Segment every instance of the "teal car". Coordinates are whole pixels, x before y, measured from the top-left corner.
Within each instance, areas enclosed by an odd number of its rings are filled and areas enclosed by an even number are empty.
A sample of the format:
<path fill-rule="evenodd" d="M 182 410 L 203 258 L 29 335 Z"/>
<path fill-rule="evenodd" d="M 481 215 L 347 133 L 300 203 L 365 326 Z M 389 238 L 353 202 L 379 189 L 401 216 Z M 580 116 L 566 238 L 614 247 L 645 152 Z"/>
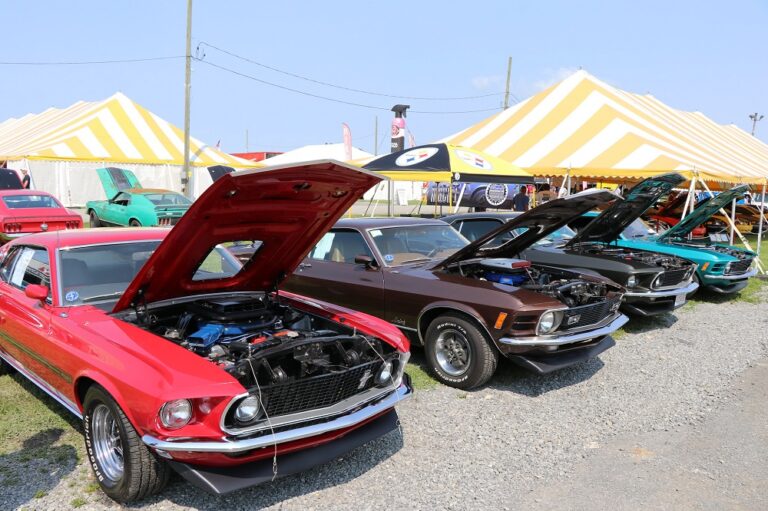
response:
<path fill-rule="evenodd" d="M 108 200 L 87 201 L 86 207 L 91 227 L 112 226 L 174 226 L 192 204 L 190 200 L 178 193 L 168 190 L 143 188 L 134 174 L 129 170 L 111 167 L 96 170 L 98 176 Z"/>
<path fill-rule="evenodd" d="M 645 250 L 676 256 L 694 262 L 697 266 L 695 277 L 701 288 L 724 294 L 736 293 L 747 286 L 749 278 L 757 274 L 757 269 L 753 262 L 756 254 L 748 250 L 713 241 L 720 237 L 725 241 L 726 235 L 714 235 L 704 238 L 688 239 L 689 234 L 734 199 L 743 196 L 748 189 L 747 185 L 741 185 L 718 195 L 705 202 L 676 225 L 660 234 L 656 234 L 644 221 L 637 219 L 626 228 L 615 242 L 618 246 L 632 249 Z M 598 216 L 598 212 L 589 212 L 569 225 L 577 231 L 590 223 L 593 218 Z"/>

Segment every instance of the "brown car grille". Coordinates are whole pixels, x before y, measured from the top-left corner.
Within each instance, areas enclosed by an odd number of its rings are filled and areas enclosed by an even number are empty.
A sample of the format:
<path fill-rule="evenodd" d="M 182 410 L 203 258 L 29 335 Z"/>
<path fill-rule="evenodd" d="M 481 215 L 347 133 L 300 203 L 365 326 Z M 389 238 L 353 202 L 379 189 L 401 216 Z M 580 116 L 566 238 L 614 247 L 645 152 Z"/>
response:
<path fill-rule="evenodd" d="M 565 331 L 596 324 L 609 317 L 617 311 L 621 300 L 621 297 L 606 300 L 599 303 L 574 307 L 563 311 L 563 317 L 559 331 Z"/>
<path fill-rule="evenodd" d="M 726 268 L 725 275 L 736 275 L 744 273 L 749 269 L 752 263 L 753 258 L 749 258 L 740 260 L 729 263 L 729 264 Z"/>
<path fill-rule="evenodd" d="M 330 406 L 370 389 L 374 386 L 374 377 L 381 364 L 380 360 L 356 366 L 346 370 L 264 387 L 261 388 L 262 397 L 268 416 L 275 417 Z"/>
<path fill-rule="evenodd" d="M 689 269 L 682 269 L 678 270 L 669 270 L 664 272 L 658 277 L 654 283 L 654 287 L 658 288 L 672 286 L 680 284 L 684 280 L 688 274 Z"/>

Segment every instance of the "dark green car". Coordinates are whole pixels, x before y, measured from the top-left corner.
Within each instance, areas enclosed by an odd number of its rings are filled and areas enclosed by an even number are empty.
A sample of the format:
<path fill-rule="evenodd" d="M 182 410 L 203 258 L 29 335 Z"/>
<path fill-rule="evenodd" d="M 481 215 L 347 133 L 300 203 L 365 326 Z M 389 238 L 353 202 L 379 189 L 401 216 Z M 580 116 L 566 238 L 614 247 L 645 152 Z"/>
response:
<path fill-rule="evenodd" d="M 91 227 L 112 226 L 168 226 L 175 225 L 191 205 L 191 201 L 179 193 L 168 190 L 143 188 L 134 174 L 129 170 L 111 167 L 96 170 L 108 200 L 87 201 L 86 205 Z"/>

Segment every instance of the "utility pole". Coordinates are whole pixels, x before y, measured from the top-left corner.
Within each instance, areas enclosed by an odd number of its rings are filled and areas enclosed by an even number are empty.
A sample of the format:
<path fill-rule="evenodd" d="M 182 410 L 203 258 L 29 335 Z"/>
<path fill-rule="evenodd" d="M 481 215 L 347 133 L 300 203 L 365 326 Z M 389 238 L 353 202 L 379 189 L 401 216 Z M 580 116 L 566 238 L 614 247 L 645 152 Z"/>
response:
<path fill-rule="evenodd" d="M 194 199 L 194 175 L 190 168 L 190 123 L 191 67 L 191 43 L 192 21 L 192 0 L 187 0 L 186 50 L 185 57 L 186 62 L 185 71 L 185 101 L 184 124 L 184 162 L 182 172 L 182 187 L 185 194 L 189 199 Z"/>
<path fill-rule="evenodd" d="M 758 122 L 764 118 L 764 115 L 759 115 L 756 111 L 754 114 L 750 114 L 749 117 L 752 121 L 752 127 L 751 136 L 755 136 L 756 127 L 757 123 Z"/>
<path fill-rule="evenodd" d="M 508 62 L 506 80 L 506 85 L 504 99 L 504 105 L 503 107 L 505 111 L 509 106 L 510 84 L 511 73 L 512 61 L 512 56 L 508 57 Z"/>
<path fill-rule="evenodd" d="M 249 152 L 249 136 L 248 129 L 246 129 L 245 132 L 245 151 L 248 152 Z"/>

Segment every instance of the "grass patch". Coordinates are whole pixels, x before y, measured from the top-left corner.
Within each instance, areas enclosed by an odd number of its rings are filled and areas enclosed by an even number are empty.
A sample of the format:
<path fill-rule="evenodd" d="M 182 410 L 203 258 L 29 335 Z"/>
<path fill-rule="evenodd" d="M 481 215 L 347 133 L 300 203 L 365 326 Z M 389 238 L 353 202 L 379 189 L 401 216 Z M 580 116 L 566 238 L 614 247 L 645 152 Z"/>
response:
<path fill-rule="evenodd" d="M 19 374 L 0 376 L 0 436 L 3 440 L 0 444 L 0 455 L 10 455 L 20 462 L 24 462 L 41 458 L 60 464 L 80 455 L 84 455 L 83 439 L 79 431 L 79 421 L 62 407 Z"/>
<path fill-rule="evenodd" d="M 85 487 L 84 489 L 85 493 L 90 494 L 94 493 L 100 489 L 99 483 L 95 482 L 89 482 Z"/>
<path fill-rule="evenodd" d="M 432 377 L 426 370 L 419 365 L 413 363 L 409 363 L 406 368 L 406 372 L 410 377 L 414 388 L 418 390 L 425 390 L 433 388 L 438 385 L 439 382 Z"/>
<path fill-rule="evenodd" d="M 87 502 L 84 498 L 80 497 L 76 497 L 70 501 L 70 505 L 74 508 L 78 508 L 84 506 Z"/>
<path fill-rule="evenodd" d="M 33 496 L 33 498 L 38 499 L 45 497 L 48 493 L 47 491 L 41 490 L 37 490 Z"/>

